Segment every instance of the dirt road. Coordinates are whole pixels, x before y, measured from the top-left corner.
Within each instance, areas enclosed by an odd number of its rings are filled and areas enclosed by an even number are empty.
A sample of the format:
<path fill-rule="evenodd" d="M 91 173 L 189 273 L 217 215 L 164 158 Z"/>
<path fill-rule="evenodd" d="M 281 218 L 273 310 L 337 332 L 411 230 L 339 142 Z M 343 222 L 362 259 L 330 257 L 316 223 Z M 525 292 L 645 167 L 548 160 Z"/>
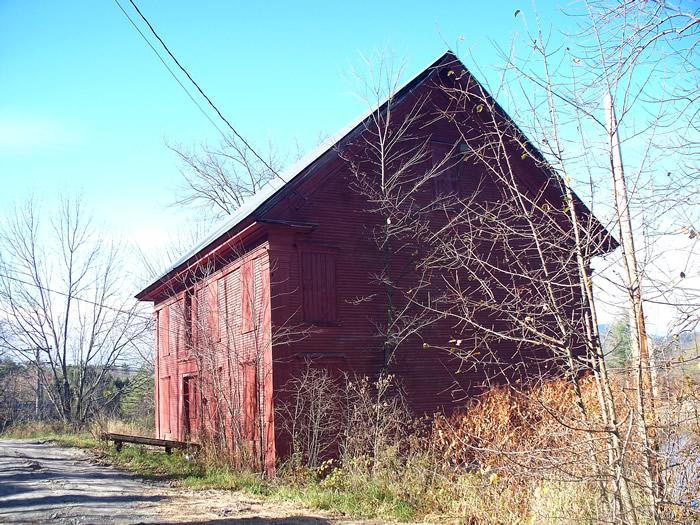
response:
<path fill-rule="evenodd" d="M 321 513 L 311 512 L 291 505 L 266 503 L 237 493 L 225 491 L 190 491 L 170 487 L 166 484 L 146 481 L 108 466 L 102 465 L 88 452 L 77 449 L 60 447 L 39 441 L 17 440 L 0 440 L 0 523 L 103 524 L 128 524 L 179 523 L 221 525 L 330 525 L 367 523 L 332 518 Z"/>

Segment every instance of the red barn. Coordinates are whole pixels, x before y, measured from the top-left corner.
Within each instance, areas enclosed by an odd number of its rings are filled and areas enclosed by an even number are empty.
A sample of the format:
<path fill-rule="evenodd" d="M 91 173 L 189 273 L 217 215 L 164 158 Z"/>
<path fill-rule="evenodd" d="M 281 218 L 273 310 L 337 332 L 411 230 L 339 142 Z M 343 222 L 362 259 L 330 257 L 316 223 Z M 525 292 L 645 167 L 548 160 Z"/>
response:
<path fill-rule="evenodd" d="M 348 163 L 342 152 L 366 131 L 367 119 L 387 111 L 410 113 L 420 99 L 425 116 L 420 127 L 434 152 L 441 154 L 462 139 L 447 119 L 434 118 L 453 102 L 445 93 L 445 85 L 478 86 L 460 61 L 449 51 L 395 92 L 392 97 L 313 151 L 255 195 L 220 227 L 136 296 L 140 300 L 154 302 L 157 331 L 155 379 L 156 431 L 160 438 L 185 439 L 198 435 L 205 410 L 209 420 L 218 421 L 233 434 L 225 437 L 271 468 L 285 445 L 275 426 L 275 405 L 280 401 L 285 383 L 301 371 L 309 359 L 325 367 L 374 377 L 388 365 L 386 350 L 376 325 L 386 321 L 387 311 L 381 300 L 371 300 L 381 294 L 377 281 L 369 276 L 380 273 L 384 257 L 369 229 L 379 218 L 368 209 L 366 196 L 354 189 Z M 452 405 L 482 382 L 478 370 L 458 375 L 454 357 L 447 352 L 425 352 L 423 342 L 449 340 L 451 325 L 437 322 L 425 326 L 420 336 L 406 337 L 391 364 L 391 370 L 400 380 L 410 407 L 418 413 L 429 413 Z M 435 186 L 461 194 L 476 190 L 466 174 L 456 167 L 435 179 Z M 541 166 L 518 154 L 521 183 L 539 187 L 550 175 Z M 211 403 L 215 390 L 226 393 L 224 402 Z M 465 120 L 477 118 L 467 113 Z"/>

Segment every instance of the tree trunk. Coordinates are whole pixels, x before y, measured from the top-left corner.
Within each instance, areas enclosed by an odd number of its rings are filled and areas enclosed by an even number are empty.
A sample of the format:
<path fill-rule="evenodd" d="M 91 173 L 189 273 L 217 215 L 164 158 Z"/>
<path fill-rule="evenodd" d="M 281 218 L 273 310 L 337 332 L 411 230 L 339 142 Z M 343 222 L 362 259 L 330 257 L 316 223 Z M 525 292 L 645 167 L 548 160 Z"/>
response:
<path fill-rule="evenodd" d="M 629 206 L 629 201 L 624 173 L 616 119 L 612 98 L 609 93 L 605 98 L 606 123 L 608 128 L 610 157 L 615 207 L 619 227 L 621 248 L 623 257 L 624 278 L 629 301 L 630 342 L 634 365 L 633 382 L 636 393 L 638 417 L 637 428 L 644 445 L 642 452 L 645 458 L 646 490 L 655 524 L 659 522 L 658 508 L 659 496 L 659 479 L 656 455 L 658 449 L 653 431 L 655 422 L 654 400 L 656 388 L 652 371 L 653 367 L 652 357 L 649 351 L 641 293 L 640 279 L 636 256 Z"/>

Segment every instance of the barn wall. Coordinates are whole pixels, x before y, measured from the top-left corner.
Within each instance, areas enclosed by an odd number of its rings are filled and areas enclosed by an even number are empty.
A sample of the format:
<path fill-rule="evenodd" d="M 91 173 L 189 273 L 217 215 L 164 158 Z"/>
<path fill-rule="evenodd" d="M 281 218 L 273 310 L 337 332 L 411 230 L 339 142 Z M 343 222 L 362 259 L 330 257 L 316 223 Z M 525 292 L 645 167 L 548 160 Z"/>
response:
<path fill-rule="evenodd" d="M 314 331 L 301 341 L 288 344 L 275 344 L 273 351 L 274 389 L 277 404 L 286 402 L 285 385 L 290 378 L 300 374 L 309 360 L 317 366 L 363 376 L 376 376 L 384 366 L 384 350 L 375 325 L 386 321 L 386 310 L 382 287 L 374 278 L 382 268 L 384 258 L 372 238 L 373 227 L 380 218 L 367 210 L 368 205 L 353 187 L 353 180 L 346 163 L 336 157 L 328 162 L 267 213 L 269 218 L 281 221 L 295 221 L 317 225 L 312 231 L 303 233 L 285 232 L 270 238 L 272 274 L 273 327 L 288 324 L 312 327 Z M 449 340 L 458 335 L 451 322 L 441 321 L 427 327 L 401 345 L 389 370 L 396 375 L 405 393 L 407 402 L 416 414 L 429 414 L 463 404 L 468 397 L 487 388 L 489 378 L 482 368 L 465 366 L 447 351 L 435 347 L 450 347 Z M 332 253 L 335 261 L 335 318 L 320 322 L 305 318 L 307 283 L 302 269 L 306 253 Z M 479 190 L 481 199 L 498 200 L 498 185 L 483 168 L 465 164 L 454 183 L 463 197 Z M 442 121 L 428 126 L 421 131 L 430 135 L 437 158 L 445 147 L 460 140 L 453 126 Z M 513 162 L 521 177 L 524 187 L 539 187 L 532 165 L 517 157 Z M 513 343 L 501 342 L 494 351 L 501 356 L 517 356 L 520 350 Z M 406 251 L 394 258 L 393 267 L 396 274 L 411 264 L 410 254 Z M 434 197 L 428 189 L 421 198 L 427 203 Z M 287 444 L 278 439 L 278 446 L 284 450 Z"/>
<path fill-rule="evenodd" d="M 265 239 L 244 249 L 245 255 L 214 266 L 215 271 L 194 288 L 203 292 L 197 303 L 206 303 L 211 283 L 216 283 L 217 324 L 205 313 L 207 329 L 218 324 L 220 333 L 212 344 L 214 357 L 209 367 L 228 392 L 235 409 L 222 416 L 226 430 L 239 425 L 243 439 L 250 441 L 250 450 L 266 457 L 268 470 L 272 468 L 276 449 L 283 455 L 287 445 L 276 431 L 273 411 L 289 399 L 284 389 L 289 379 L 300 374 L 308 363 L 339 373 L 375 377 L 386 365 L 385 349 L 376 328 L 386 323 L 386 300 L 383 287 L 375 280 L 385 262 L 371 235 L 380 217 L 368 211 L 368 203 L 354 188 L 347 164 L 331 151 L 265 206 L 251 219 L 265 224 Z M 419 415 L 460 405 L 466 398 L 487 387 L 487 374 L 481 367 L 463 368 L 453 355 L 437 347 L 446 347 L 455 335 L 452 323 L 440 320 L 403 342 L 389 367 L 402 385 L 408 404 Z M 157 305 L 159 357 L 157 367 L 158 434 L 162 437 L 184 438 L 181 382 L 185 374 L 203 375 L 200 362 L 208 342 L 187 356 L 186 332 L 176 314 L 178 301 L 185 301 L 184 292 L 178 292 Z M 498 185 L 483 168 L 464 164 L 454 180 L 438 182 L 442 187 L 453 185 L 464 196 L 479 191 L 479 199 L 498 199 Z M 437 157 L 460 140 L 452 124 L 428 118 L 419 132 L 429 135 Z M 532 162 L 518 154 L 511 160 L 524 187 L 538 187 L 542 180 Z M 411 267 L 411 256 L 408 250 L 392 258 L 392 274 Z M 502 356 L 515 356 L 520 349 L 509 343 L 501 343 L 497 351 Z M 426 108 L 444 106 L 447 100 L 436 94 Z M 434 198 L 429 187 L 419 199 L 426 203 Z M 251 363 L 254 363 L 255 389 L 250 394 Z M 249 274 L 253 274 L 251 289 L 241 286 Z M 260 319 L 256 325 L 248 316 L 249 309 Z M 418 90 L 409 97 L 407 105 L 422 92 Z M 257 407 L 250 407 L 250 397 L 256 397 Z M 253 296 L 250 305 L 242 298 Z M 250 419 L 257 419 L 259 424 L 251 426 Z M 436 223 L 444 218 L 436 214 Z M 201 391 L 207 396 L 205 383 Z"/>
<path fill-rule="evenodd" d="M 349 175 L 336 165 L 338 170 L 329 175 L 294 214 L 295 219 L 317 223 L 318 227 L 311 233 L 280 237 L 271 242 L 273 310 L 273 325 L 296 324 L 301 330 L 308 325 L 313 331 L 301 341 L 287 345 L 274 345 L 274 388 L 279 403 L 284 401 L 284 385 L 292 377 L 299 374 L 310 360 L 316 366 L 360 376 L 377 376 L 384 364 L 384 349 L 375 325 L 386 321 L 386 310 L 382 287 L 373 279 L 382 267 L 383 257 L 372 240 L 371 229 L 376 217 L 364 211 L 363 201 L 350 187 Z M 430 341 L 433 345 L 446 343 L 452 336 L 449 325 L 443 323 L 422 331 L 422 339 L 415 337 L 402 346 L 391 371 L 399 377 L 410 405 L 418 413 L 430 413 L 465 397 L 474 378 L 480 384 L 482 378 L 456 375 L 457 365 L 450 354 L 437 350 L 425 352 L 422 341 Z M 306 284 L 302 266 L 305 253 L 320 253 L 332 251 L 335 262 L 335 321 L 319 322 L 304 318 Z M 403 255 L 394 262 L 397 267 L 404 266 L 409 261 Z"/>
<path fill-rule="evenodd" d="M 236 254 L 222 255 L 201 278 L 187 278 L 187 290 L 174 291 L 167 299 L 156 305 L 157 330 L 156 397 L 158 437 L 166 439 L 220 439 L 224 432 L 231 447 L 246 449 L 243 455 L 251 459 L 269 456 L 274 457 L 274 441 L 268 438 L 273 429 L 271 406 L 270 304 L 268 244 L 263 239 L 253 247 L 237 247 Z M 195 377 L 200 409 L 196 414 L 197 423 L 187 436 L 187 403 L 183 397 L 183 384 L 187 377 Z"/>
<path fill-rule="evenodd" d="M 304 368 L 308 359 L 318 366 L 337 368 L 359 376 L 377 376 L 385 363 L 384 349 L 375 324 L 382 324 L 386 318 L 384 291 L 375 278 L 382 268 L 384 255 L 379 251 L 372 237 L 372 231 L 379 217 L 367 211 L 368 205 L 353 187 L 353 180 L 344 161 L 336 158 L 325 166 L 299 192 L 304 198 L 295 195 L 270 212 L 273 219 L 314 223 L 319 226 L 308 233 L 271 238 L 271 259 L 276 269 L 272 278 L 273 302 L 273 324 L 278 325 L 291 319 L 300 324 L 313 326 L 314 332 L 299 343 L 274 346 L 274 365 L 275 393 L 282 392 L 285 383 Z M 430 413 L 465 397 L 472 388 L 472 381 L 480 382 L 480 377 L 456 374 L 457 366 L 451 355 L 437 350 L 425 352 L 422 341 L 444 344 L 451 338 L 450 326 L 443 323 L 426 329 L 421 334 L 422 338 L 415 337 L 403 344 L 391 370 L 399 377 L 410 405 L 418 413 Z M 305 287 L 302 267 L 305 253 L 318 253 L 332 250 L 335 260 L 335 298 L 336 320 L 325 323 L 304 323 Z M 456 139 L 450 129 L 433 129 L 435 148 Z M 400 268 L 410 264 L 409 254 L 405 253 L 395 257 L 394 266 Z M 472 186 L 474 181 L 464 176 L 456 181 L 466 193 Z M 424 197 L 427 202 L 434 197 L 429 188 Z M 283 306 L 275 297 L 285 297 Z"/>

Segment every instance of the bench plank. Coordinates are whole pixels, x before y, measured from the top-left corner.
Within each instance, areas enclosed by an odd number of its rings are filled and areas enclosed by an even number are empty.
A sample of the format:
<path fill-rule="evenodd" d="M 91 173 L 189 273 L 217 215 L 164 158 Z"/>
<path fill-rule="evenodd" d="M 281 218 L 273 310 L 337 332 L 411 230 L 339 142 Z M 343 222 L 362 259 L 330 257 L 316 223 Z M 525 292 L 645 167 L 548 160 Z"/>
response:
<path fill-rule="evenodd" d="M 118 452 L 120 451 L 123 443 L 132 443 L 164 447 L 168 454 L 172 448 L 185 449 L 197 449 L 201 447 L 198 443 L 173 440 L 168 440 L 143 436 L 134 436 L 122 434 L 106 432 L 102 434 L 102 440 L 114 441 Z"/>

